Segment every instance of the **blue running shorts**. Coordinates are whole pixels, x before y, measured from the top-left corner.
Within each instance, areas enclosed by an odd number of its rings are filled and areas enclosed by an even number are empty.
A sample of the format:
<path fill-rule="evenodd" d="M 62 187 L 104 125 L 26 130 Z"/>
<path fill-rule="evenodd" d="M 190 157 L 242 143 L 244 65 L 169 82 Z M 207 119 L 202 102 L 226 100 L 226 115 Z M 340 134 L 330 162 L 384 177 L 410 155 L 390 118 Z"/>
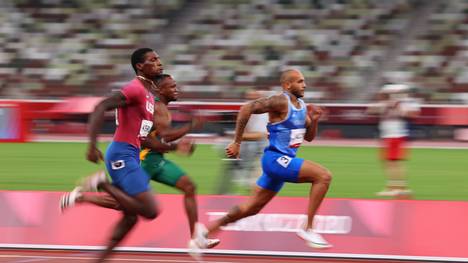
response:
<path fill-rule="evenodd" d="M 150 179 L 146 172 L 140 167 L 139 149 L 130 144 L 122 142 L 112 142 L 107 149 L 105 159 L 105 163 L 110 176 L 112 179 L 112 184 L 122 190 L 130 196 L 134 196 L 140 193 L 150 190 Z"/>
<path fill-rule="evenodd" d="M 305 159 L 295 157 L 291 157 L 278 152 L 266 150 L 261 160 L 262 164 L 263 173 L 256 182 L 258 186 L 272 191 L 277 192 L 281 189 L 285 182 L 297 183 L 300 169 Z"/>

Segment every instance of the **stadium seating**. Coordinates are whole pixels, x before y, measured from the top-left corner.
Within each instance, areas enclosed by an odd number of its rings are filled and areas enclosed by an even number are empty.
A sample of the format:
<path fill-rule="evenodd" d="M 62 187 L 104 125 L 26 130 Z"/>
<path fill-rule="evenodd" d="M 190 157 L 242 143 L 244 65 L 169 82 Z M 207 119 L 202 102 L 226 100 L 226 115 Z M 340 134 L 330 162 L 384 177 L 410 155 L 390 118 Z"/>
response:
<path fill-rule="evenodd" d="M 309 86 L 313 88 L 305 97 L 319 101 L 343 101 L 352 93 L 360 88 L 363 74 L 381 57 L 392 38 L 397 37 L 408 18 L 411 7 L 404 1 L 239 1 L 213 1 L 209 2 L 199 14 L 193 16 L 189 25 L 180 35 L 179 42 L 171 46 L 167 58 L 170 62 L 167 67 L 168 71 L 174 74 L 180 83 L 190 84 L 189 89 L 182 93 L 187 97 L 200 97 L 208 91 L 213 93 L 212 98 L 241 98 L 244 91 L 251 88 L 266 89 L 278 86 L 278 72 L 285 67 L 300 68 L 306 77 Z"/>
<path fill-rule="evenodd" d="M 214 0 L 201 1 L 125 0 L 81 1 L 47 0 L 9 0 L 0 2 L 0 92 L 0 97 L 38 98 L 58 98 L 74 95 L 103 95 L 118 84 L 129 79 L 132 74 L 128 61 L 129 52 L 140 45 L 152 46 L 158 43 L 157 49 L 163 56 L 166 71 L 175 76 L 182 90 L 182 99 L 215 100 L 241 100 L 245 91 L 252 88 L 264 90 L 278 89 L 278 71 L 288 67 L 300 68 L 304 74 L 309 87 L 306 96 L 308 100 L 327 102 L 347 101 L 354 94 L 361 92 L 369 74 L 384 60 L 396 41 L 402 37 L 411 18 L 425 1 L 405 0 L 386 1 L 376 0 Z M 426 94 L 425 99 L 435 102 L 462 102 L 467 100 L 468 88 L 467 58 L 468 2 L 461 0 L 437 1 L 437 7 L 428 16 L 426 25 L 418 30 L 418 34 L 407 43 L 391 72 L 384 72 L 384 76 L 395 76 L 420 88 Z M 161 40 L 169 42 L 160 46 Z"/>
<path fill-rule="evenodd" d="M 434 11 L 428 19 L 428 25 L 406 48 L 404 54 L 399 57 L 399 71 L 404 72 L 408 81 L 413 83 L 427 94 L 426 99 L 432 102 L 446 103 L 449 102 L 468 103 L 468 42 L 467 38 L 468 30 L 468 1 L 440 1 Z"/>
<path fill-rule="evenodd" d="M 12 98 L 36 97 L 45 98 L 58 98 L 73 95 L 83 95 L 90 94 L 101 95 L 108 92 L 110 83 L 120 80 L 131 68 L 128 64 L 130 53 L 133 49 L 157 37 L 168 22 L 170 14 L 183 6 L 182 1 L 174 0 L 141 1 L 121 0 L 106 0 L 102 1 L 82 0 L 8 0 L 0 2 L 0 56 L 1 96 Z"/>

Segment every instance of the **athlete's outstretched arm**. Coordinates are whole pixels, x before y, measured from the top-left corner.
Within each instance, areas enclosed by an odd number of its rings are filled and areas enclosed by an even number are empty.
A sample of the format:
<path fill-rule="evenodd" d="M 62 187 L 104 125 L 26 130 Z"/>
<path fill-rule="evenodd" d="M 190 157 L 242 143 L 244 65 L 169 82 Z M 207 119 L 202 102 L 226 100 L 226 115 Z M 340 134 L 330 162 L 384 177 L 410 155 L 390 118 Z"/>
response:
<path fill-rule="evenodd" d="M 184 136 L 188 133 L 194 129 L 201 127 L 202 123 L 202 122 L 199 118 L 195 117 L 193 117 L 191 123 L 184 125 L 180 127 L 173 127 L 170 125 L 166 127 L 158 129 L 159 133 L 159 137 L 163 139 L 165 142 L 169 142 L 177 140 Z"/>
<path fill-rule="evenodd" d="M 277 110 L 277 109 L 280 104 L 278 100 L 278 96 L 271 96 L 257 99 L 253 101 L 249 102 L 241 107 L 237 117 L 236 124 L 234 141 L 226 147 L 226 155 L 229 157 L 238 157 L 239 153 L 240 145 L 241 144 L 245 128 L 250 118 L 251 114 L 256 114 L 269 113 Z"/>
<path fill-rule="evenodd" d="M 164 143 L 159 140 L 158 139 L 151 136 L 149 136 L 140 142 L 143 148 L 148 148 L 154 151 L 164 153 L 176 150 L 177 148 L 177 144 L 173 143 Z"/>
<path fill-rule="evenodd" d="M 163 153 L 173 151 L 178 151 L 180 143 L 188 142 L 183 141 L 176 143 L 171 143 L 171 141 L 178 139 L 183 136 L 191 130 L 187 128 L 184 131 L 184 127 L 175 129 L 172 129 L 171 124 L 170 112 L 164 104 L 157 104 L 153 116 L 154 127 L 154 131 L 147 137 L 142 141 L 142 145 L 144 148 L 148 148 L 157 152 Z M 164 134 L 165 131 L 169 131 L 169 135 L 175 137 L 165 137 Z"/>
<path fill-rule="evenodd" d="M 264 98 L 260 98 L 253 101 L 249 102 L 241 107 L 238 114 L 236 122 L 235 134 L 234 141 L 235 143 L 240 144 L 241 143 L 245 128 L 250 118 L 251 114 L 260 114 L 270 112 L 273 101 L 272 97 L 266 97 Z"/>
<path fill-rule="evenodd" d="M 96 163 L 103 159 L 102 154 L 97 147 L 97 136 L 99 132 L 104 118 L 104 114 L 106 111 L 115 109 L 127 105 L 126 98 L 121 92 L 117 92 L 117 93 L 105 99 L 98 104 L 90 115 L 88 124 L 89 126 L 88 130 L 89 134 L 89 143 L 87 155 L 87 159 L 92 162 Z"/>
<path fill-rule="evenodd" d="M 155 108 L 155 111 L 153 119 L 156 136 L 160 139 L 162 143 L 168 143 L 179 139 L 184 136 L 194 128 L 199 128 L 203 124 L 199 117 L 193 117 L 191 123 L 180 127 L 172 127 L 171 122 L 171 115 L 166 105 L 162 103 L 158 103 Z"/>
<path fill-rule="evenodd" d="M 320 107 L 313 105 L 309 105 L 308 110 L 306 122 L 306 132 L 304 136 L 304 139 L 309 142 L 313 140 L 316 136 L 318 128 L 318 122 L 322 114 L 322 110 Z"/>

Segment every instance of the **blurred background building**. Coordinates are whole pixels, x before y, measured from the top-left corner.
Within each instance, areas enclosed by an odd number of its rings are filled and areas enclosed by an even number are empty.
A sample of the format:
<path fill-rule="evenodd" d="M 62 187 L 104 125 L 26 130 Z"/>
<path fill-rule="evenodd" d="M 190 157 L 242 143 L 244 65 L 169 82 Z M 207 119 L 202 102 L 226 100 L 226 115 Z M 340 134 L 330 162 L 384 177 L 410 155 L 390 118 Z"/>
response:
<path fill-rule="evenodd" d="M 134 48 L 145 46 L 153 47 L 161 55 L 167 72 L 174 75 L 181 87 L 183 100 L 241 101 L 246 90 L 253 89 L 268 90 L 278 85 L 277 74 L 282 68 L 293 67 L 303 70 L 308 86 L 305 100 L 317 102 L 366 102 L 373 98 L 384 82 L 408 83 L 426 103 L 468 103 L 468 1 L 464 0 L 308 0 L 215 0 L 195 1 L 173 0 L 99 0 L 2 0 L 0 6 L 0 98 L 53 99 L 74 96 L 104 96 L 134 75 L 129 63 L 129 56 Z"/>
<path fill-rule="evenodd" d="M 181 91 L 180 100 L 172 106 L 180 111 L 174 113 L 174 122 L 187 121 L 183 111 L 201 111 L 213 121 L 198 133 L 222 134 L 233 129 L 235 117 L 249 90 L 256 90 L 266 94 L 280 90 L 278 78 L 280 71 L 286 68 L 297 68 L 303 72 L 308 86 L 305 93 L 306 102 L 318 103 L 326 107 L 328 114 L 322 121 L 319 132 L 319 138 L 376 138 L 378 118 L 366 114 L 367 104 L 375 101 L 383 85 L 392 83 L 408 85 L 411 96 L 422 104 L 421 115 L 413 121 L 412 135 L 416 138 L 434 138 L 468 140 L 468 0 L 460 0 L 198 0 L 194 1 L 178 0 L 2 0 L 0 5 L 0 113 L 3 117 L 0 128 L 12 134 L 1 137 L 12 138 L 21 134 L 65 134 L 85 135 L 88 115 L 101 98 L 120 88 L 135 76 L 128 57 L 138 47 L 153 47 L 161 56 L 166 72 L 174 76 Z M 113 115 L 109 113 L 104 130 L 110 134 L 114 128 Z"/>
<path fill-rule="evenodd" d="M 336 247 L 323 255 L 343 255 L 355 262 L 361 254 L 367 263 L 373 254 L 380 261 L 396 256 L 403 260 L 468 262 L 468 251 L 466 247 L 468 207 L 468 164 L 468 0 L 0 0 L 0 256 L 19 262 L 44 261 L 44 257 L 10 255 L 13 247 L 37 247 L 65 244 L 68 251 L 73 243 L 78 248 L 96 248 L 101 242 L 97 235 L 80 229 L 105 230 L 109 223 L 108 215 L 84 210 L 58 217 L 58 194 L 44 191 L 69 191 L 81 177 L 103 167 L 85 161 L 85 143 L 68 143 L 87 141 L 88 116 L 100 100 L 136 76 L 129 62 L 131 53 L 139 47 L 151 47 L 160 54 L 166 73 L 173 75 L 181 91 L 178 101 L 170 104 L 174 125 L 189 121 L 195 115 L 203 115 L 207 120 L 204 127 L 189 134 L 198 142 L 197 150 L 192 158 L 168 153 L 168 158 L 183 166 L 197 185 L 201 223 L 213 219 L 239 199 L 234 197 L 202 196 L 223 193 L 247 195 L 251 190 L 246 188 L 261 174 L 258 167 L 264 136 L 244 138 L 240 160 L 225 159 L 224 147 L 231 141 L 237 112 L 252 91 L 267 95 L 280 90 L 279 81 L 280 71 L 287 68 L 299 68 L 306 78 L 305 102 L 318 104 L 325 109 L 318 128 L 318 138 L 300 150 L 300 157 L 318 162 L 332 171 L 334 179 L 325 204 L 316 225 Z M 303 249 L 315 258 L 318 253 L 299 246 L 291 227 L 300 228 L 305 219 L 306 200 L 301 198 L 309 195 L 309 185 L 288 183 L 280 195 L 300 197 L 277 202 L 261 216 L 237 225 L 239 232 L 223 240 L 223 248 L 250 249 L 249 256 L 266 252 L 291 250 L 292 255 Z M 156 225 L 135 233 L 136 241 L 126 241 L 129 247 L 163 248 L 167 244 L 186 247 L 186 231 L 177 220 L 185 220 L 176 195 L 159 196 L 166 208 Z M 411 155 L 382 159 L 378 126 L 381 120 L 400 129 L 397 140 L 409 139 Z M 395 106 L 390 117 L 367 109 L 390 102 L 387 97 L 395 97 L 394 105 L 405 102 L 421 110 L 413 116 L 396 114 L 401 110 Z M 115 112 L 107 112 L 100 139 L 103 151 L 115 130 Z M 383 202 L 367 198 L 410 198 L 440 201 Z M 259 119 L 246 132 L 264 133 L 265 119 Z M 408 87 L 403 94 L 389 92 L 387 84 Z M 180 193 L 170 187 L 157 185 L 157 193 Z M 439 200 L 458 200 L 449 203 Z"/>

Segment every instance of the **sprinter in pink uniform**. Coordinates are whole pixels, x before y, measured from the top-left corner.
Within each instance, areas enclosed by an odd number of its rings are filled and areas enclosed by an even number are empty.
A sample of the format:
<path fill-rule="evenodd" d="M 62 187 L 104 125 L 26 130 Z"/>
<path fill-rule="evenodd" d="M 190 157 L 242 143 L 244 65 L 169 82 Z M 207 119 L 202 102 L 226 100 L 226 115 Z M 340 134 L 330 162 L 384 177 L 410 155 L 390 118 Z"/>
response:
<path fill-rule="evenodd" d="M 112 183 L 108 182 L 103 172 L 97 173 L 85 179 L 83 185 L 64 195 L 61 200 L 61 208 L 68 206 L 80 195 L 81 191 L 92 191 L 103 190 L 116 199 L 122 212 L 122 217 L 115 227 L 106 248 L 100 255 L 96 262 L 103 262 L 113 250 L 135 225 L 139 216 L 151 220 L 156 218 L 158 214 L 157 205 L 149 184 L 149 176 L 140 166 L 139 152 L 141 144 L 149 145 L 158 144 L 156 140 L 147 137 L 153 125 L 154 101 L 152 90 L 156 88 L 151 79 L 162 73 L 163 68 L 158 54 L 150 48 L 141 48 L 133 52 L 131 62 L 137 76 L 118 92 L 99 103 L 90 117 L 89 124 L 89 144 L 87 152 L 87 159 L 92 162 L 97 163 L 104 158 L 97 146 L 97 135 L 102 123 L 106 111 L 117 109 L 117 127 L 113 141 L 106 150 L 105 162 L 108 173 L 112 179 Z"/>

